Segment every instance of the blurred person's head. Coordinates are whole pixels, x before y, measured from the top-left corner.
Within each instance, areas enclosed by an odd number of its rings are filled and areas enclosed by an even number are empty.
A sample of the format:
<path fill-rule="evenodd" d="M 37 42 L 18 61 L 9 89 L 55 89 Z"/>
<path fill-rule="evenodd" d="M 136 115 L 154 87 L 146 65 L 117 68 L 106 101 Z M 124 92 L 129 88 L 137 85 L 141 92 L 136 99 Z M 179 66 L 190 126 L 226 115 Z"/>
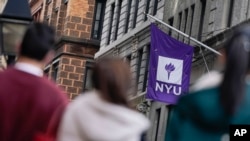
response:
<path fill-rule="evenodd" d="M 246 76 L 250 71 L 250 27 L 249 25 L 245 25 L 235 29 L 235 30 L 232 35 L 226 42 L 224 46 L 224 53 L 223 53 L 225 60 L 224 78 L 221 84 L 220 89 L 220 99 L 223 106 L 227 114 L 234 114 L 237 109 L 237 107 L 240 103 L 245 93 L 246 77 Z"/>
<path fill-rule="evenodd" d="M 100 93 L 102 98 L 112 103 L 129 107 L 128 99 L 128 92 L 130 88 L 131 84 L 131 74 L 130 70 L 129 65 L 120 58 L 106 57 L 107 58 L 102 58 L 95 63 L 93 70 L 92 77 L 92 81 L 94 88 L 98 90 Z"/>
<path fill-rule="evenodd" d="M 47 25 L 42 23 L 32 23 L 28 28 L 25 33 L 21 44 L 19 50 L 19 60 L 26 59 L 32 60 L 40 63 L 45 64 L 49 62 L 53 55 L 53 51 L 55 42 L 55 33 L 54 29 Z"/>

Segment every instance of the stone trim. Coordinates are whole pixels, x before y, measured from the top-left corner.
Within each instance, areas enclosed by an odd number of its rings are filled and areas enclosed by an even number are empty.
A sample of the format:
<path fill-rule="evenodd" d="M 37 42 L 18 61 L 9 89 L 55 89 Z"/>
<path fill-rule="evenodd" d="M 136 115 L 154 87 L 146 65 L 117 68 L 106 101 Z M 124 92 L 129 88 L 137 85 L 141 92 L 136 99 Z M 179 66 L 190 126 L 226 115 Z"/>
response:
<path fill-rule="evenodd" d="M 57 48 L 61 46 L 61 44 L 64 44 L 65 42 L 68 43 L 73 43 L 85 45 L 93 45 L 93 47 L 98 48 L 99 48 L 100 44 L 100 41 L 92 39 L 84 39 L 78 38 L 67 36 L 61 36 L 58 40 L 56 44 L 56 46 Z"/>

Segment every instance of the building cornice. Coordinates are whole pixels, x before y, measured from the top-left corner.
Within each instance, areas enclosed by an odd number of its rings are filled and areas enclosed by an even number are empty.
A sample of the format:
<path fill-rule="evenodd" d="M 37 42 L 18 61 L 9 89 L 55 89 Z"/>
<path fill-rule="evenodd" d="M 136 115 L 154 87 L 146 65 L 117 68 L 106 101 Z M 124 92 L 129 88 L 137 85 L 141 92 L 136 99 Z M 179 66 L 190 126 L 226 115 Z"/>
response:
<path fill-rule="evenodd" d="M 99 48 L 100 46 L 100 41 L 92 39 L 86 39 L 78 38 L 67 36 L 62 36 L 57 40 L 56 44 L 56 48 L 58 48 L 62 45 L 66 43 L 71 43 L 83 45 L 87 45 L 89 47 Z"/>

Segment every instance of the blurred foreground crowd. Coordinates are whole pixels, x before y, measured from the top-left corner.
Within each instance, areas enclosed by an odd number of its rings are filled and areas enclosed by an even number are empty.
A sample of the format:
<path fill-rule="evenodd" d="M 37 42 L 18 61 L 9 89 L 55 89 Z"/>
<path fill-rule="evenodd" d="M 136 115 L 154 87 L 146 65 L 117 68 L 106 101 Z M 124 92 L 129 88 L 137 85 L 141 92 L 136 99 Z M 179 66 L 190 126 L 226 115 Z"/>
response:
<path fill-rule="evenodd" d="M 96 61 L 93 69 L 92 78 L 92 82 L 94 89 L 78 96 L 75 100 L 69 103 L 65 93 L 53 82 L 47 79 L 43 74 L 43 67 L 53 58 L 54 54 L 55 32 L 51 27 L 41 23 L 33 23 L 28 28 L 18 49 L 18 58 L 16 63 L 6 69 L 0 68 L 0 141 L 105 141 L 137 141 L 146 140 L 144 133 L 150 128 L 150 122 L 146 117 L 133 109 L 128 99 L 128 93 L 131 87 L 131 75 L 130 68 L 126 62 L 120 58 L 110 57 L 106 57 Z M 218 57 L 222 70 L 208 73 L 201 78 L 192 86 L 190 94 L 182 96 L 171 114 L 171 119 L 166 132 L 166 141 L 191 141 L 195 140 L 214 141 L 228 140 L 229 124 L 250 124 L 250 80 L 250 26 L 244 25 L 235 30 L 225 43 L 221 51 L 222 55 Z"/>

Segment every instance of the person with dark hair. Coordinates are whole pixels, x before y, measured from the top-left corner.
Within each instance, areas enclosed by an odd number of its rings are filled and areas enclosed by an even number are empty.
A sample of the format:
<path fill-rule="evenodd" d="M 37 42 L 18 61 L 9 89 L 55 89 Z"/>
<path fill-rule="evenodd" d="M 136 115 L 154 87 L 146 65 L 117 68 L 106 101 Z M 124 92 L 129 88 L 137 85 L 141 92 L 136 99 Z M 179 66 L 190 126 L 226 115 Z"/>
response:
<path fill-rule="evenodd" d="M 68 102 L 65 94 L 52 82 L 43 76 L 43 67 L 52 59 L 55 40 L 55 31 L 50 27 L 41 23 L 31 23 L 25 33 L 21 44 L 19 50 L 18 58 L 16 63 L 0 73 L 0 141 L 34 141 L 39 138 L 48 134 L 52 138 L 55 138 L 60 120 L 63 112 Z M 51 131 L 48 133 L 48 129 Z"/>
<path fill-rule="evenodd" d="M 184 96 L 179 99 L 178 103 L 174 109 L 169 125 L 167 128 L 166 137 L 165 141 L 191 141 L 195 140 L 210 141 L 218 141 L 229 140 L 229 125 L 234 124 L 250 124 L 250 113 L 249 109 L 250 105 L 250 25 L 242 25 L 234 31 L 231 37 L 227 39 L 224 45 L 224 49 L 222 57 L 224 57 L 225 61 L 224 74 L 218 86 L 201 89 L 190 94 Z"/>
<path fill-rule="evenodd" d="M 85 93 L 80 96 L 74 101 L 72 102 L 66 110 L 64 117 L 59 130 L 59 136 L 58 141 L 140 141 L 141 136 L 149 127 L 149 123 L 148 119 L 141 114 L 132 109 L 128 100 L 128 92 L 131 86 L 131 75 L 129 65 L 119 58 L 112 58 L 108 57 L 106 58 L 100 58 L 94 66 L 92 74 L 92 83 L 95 90 Z"/>

